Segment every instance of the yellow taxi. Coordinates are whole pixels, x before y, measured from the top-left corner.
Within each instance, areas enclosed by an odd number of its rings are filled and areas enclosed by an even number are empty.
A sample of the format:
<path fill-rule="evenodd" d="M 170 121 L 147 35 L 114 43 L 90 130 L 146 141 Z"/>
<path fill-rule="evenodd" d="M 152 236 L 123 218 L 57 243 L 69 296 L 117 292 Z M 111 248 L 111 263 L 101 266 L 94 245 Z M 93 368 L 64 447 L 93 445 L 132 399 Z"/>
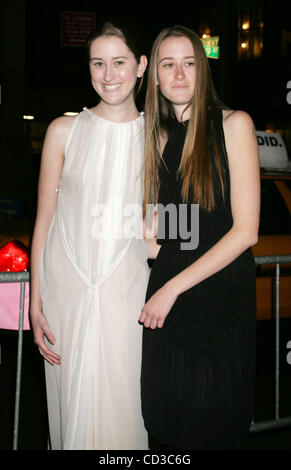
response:
<path fill-rule="evenodd" d="M 258 243 L 253 248 L 253 256 L 282 255 L 291 255 L 291 169 L 285 145 L 280 134 L 257 131 L 257 137 L 259 148 L 261 172 L 261 211 Z M 257 320 L 270 319 L 274 317 L 275 303 L 275 265 L 262 265 L 257 267 Z M 291 317 L 291 264 L 281 264 L 280 269 L 280 317 Z"/>
<path fill-rule="evenodd" d="M 262 171 L 261 178 L 261 212 L 259 238 L 258 242 L 253 248 L 253 256 L 282 255 L 291 254 L 291 173 L 278 172 L 278 173 Z M 257 265 L 257 320 L 274 318 L 275 300 L 275 265 Z M 280 269 L 280 317 L 291 317 L 291 264 L 281 264 Z"/>
<path fill-rule="evenodd" d="M 19 220 L 10 220 L 0 221 L 0 248 L 5 244 L 10 241 L 15 239 L 21 241 L 29 250 L 32 236 L 33 226 L 33 220 L 29 219 Z"/>

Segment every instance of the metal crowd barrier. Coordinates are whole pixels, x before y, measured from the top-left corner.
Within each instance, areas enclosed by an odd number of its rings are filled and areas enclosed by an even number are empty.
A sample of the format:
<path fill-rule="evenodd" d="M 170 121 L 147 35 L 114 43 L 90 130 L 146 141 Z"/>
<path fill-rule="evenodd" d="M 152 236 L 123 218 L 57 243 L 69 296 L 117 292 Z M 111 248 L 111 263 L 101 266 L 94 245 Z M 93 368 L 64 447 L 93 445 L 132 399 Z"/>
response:
<path fill-rule="evenodd" d="M 280 361 L 279 352 L 280 354 L 280 347 L 279 343 L 280 337 L 280 264 L 287 263 L 291 263 L 291 255 L 281 255 L 277 256 L 263 256 L 255 257 L 255 261 L 256 265 L 271 264 L 275 264 L 276 269 L 275 284 L 275 372 L 275 419 L 258 422 L 253 422 L 249 432 L 255 432 L 282 427 L 291 424 L 291 416 L 282 418 L 279 417 L 280 406 L 279 397 Z M 30 281 L 30 272 L 17 272 L 15 273 L 0 273 L 0 283 L 21 283 L 20 298 L 19 320 L 18 337 L 17 357 L 16 378 L 15 406 L 14 415 L 13 444 L 13 450 L 17 450 L 18 444 L 19 417 L 20 405 L 21 380 L 22 358 L 23 332 L 24 303 L 25 287 L 25 283 Z"/>
<path fill-rule="evenodd" d="M 285 426 L 291 424 L 291 416 L 280 418 L 279 414 L 280 410 L 280 401 L 279 397 L 280 387 L 280 264 L 291 263 L 291 255 L 272 255 L 268 256 L 263 256 L 255 257 L 255 261 L 256 265 L 270 264 L 275 265 L 276 272 L 275 273 L 275 408 L 274 413 L 275 419 L 258 422 L 253 422 L 250 429 L 250 432 L 255 432 L 273 429 Z"/>
<path fill-rule="evenodd" d="M 20 301 L 19 316 L 18 339 L 17 354 L 16 377 L 15 406 L 14 411 L 14 417 L 13 440 L 13 450 L 17 450 L 18 446 L 19 415 L 20 407 L 21 380 L 22 360 L 23 338 L 23 328 L 24 310 L 25 288 L 25 283 L 30 281 L 30 276 L 29 272 L 0 272 L 0 283 L 20 283 Z"/>

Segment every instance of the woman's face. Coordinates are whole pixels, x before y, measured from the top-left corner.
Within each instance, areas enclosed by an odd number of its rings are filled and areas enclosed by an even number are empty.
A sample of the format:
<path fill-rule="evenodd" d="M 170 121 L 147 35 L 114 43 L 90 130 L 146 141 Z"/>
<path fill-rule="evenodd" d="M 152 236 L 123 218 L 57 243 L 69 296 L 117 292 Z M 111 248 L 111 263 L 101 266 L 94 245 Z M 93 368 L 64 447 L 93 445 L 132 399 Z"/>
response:
<path fill-rule="evenodd" d="M 139 64 L 138 64 L 133 53 L 119 37 L 115 36 L 100 36 L 93 41 L 90 50 L 90 69 L 92 85 L 102 100 L 106 103 L 112 105 L 117 105 L 125 102 L 130 99 L 133 99 L 135 85 L 137 77 L 141 77 L 146 66 L 145 58 L 143 55 Z"/>
<path fill-rule="evenodd" d="M 193 46 L 190 40 L 186 37 L 176 37 L 172 36 L 163 40 L 160 46 L 157 59 L 157 64 L 158 82 L 162 95 L 172 103 L 177 118 L 180 119 L 182 113 L 185 108 L 191 101 L 193 96 L 195 84 L 195 59 Z M 189 118 L 190 109 L 182 119 Z"/>

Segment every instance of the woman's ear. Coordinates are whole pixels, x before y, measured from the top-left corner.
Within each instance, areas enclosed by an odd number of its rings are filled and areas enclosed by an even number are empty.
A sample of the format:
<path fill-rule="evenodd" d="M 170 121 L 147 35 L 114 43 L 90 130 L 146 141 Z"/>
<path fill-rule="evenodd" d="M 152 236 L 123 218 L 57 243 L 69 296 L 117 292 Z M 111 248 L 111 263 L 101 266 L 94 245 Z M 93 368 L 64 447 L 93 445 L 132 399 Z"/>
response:
<path fill-rule="evenodd" d="M 140 58 L 140 60 L 138 66 L 137 77 L 140 78 L 142 77 L 146 69 L 148 61 L 147 62 L 147 57 L 144 55 L 143 54 Z"/>

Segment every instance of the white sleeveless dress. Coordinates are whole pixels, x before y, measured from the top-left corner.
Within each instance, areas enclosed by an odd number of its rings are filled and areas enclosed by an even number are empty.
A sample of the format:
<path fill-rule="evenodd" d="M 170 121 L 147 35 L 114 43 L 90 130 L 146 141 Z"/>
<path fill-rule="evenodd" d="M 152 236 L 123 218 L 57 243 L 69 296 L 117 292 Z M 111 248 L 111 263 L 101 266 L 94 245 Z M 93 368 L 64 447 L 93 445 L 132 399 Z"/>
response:
<path fill-rule="evenodd" d="M 56 340 L 53 350 L 61 355 L 61 366 L 45 364 L 51 444 L 51 449 L 147 449 L 147 436 L 142 420 L 140 400 L 140 377 L 142 334 L 142 327 L 137 321 L 145 300 L 145 294 L 149 273 L 146 244 L 133 228 L 133 221 L 138 224 L 139 218 L 137 208 L 142 209 L 142 171 L 144 140 L 144 119 L 142 115 L 133 121 L 122 123 L 112 122 L 97 116 L 85 108 L 75 119 L 66 144 L 64 166 L 62 171 L 57 207 L 40 260 L 40 286 L 44 312 Z M 111 208 L 110 212 L 104 212 L 104 207 Z"/>

